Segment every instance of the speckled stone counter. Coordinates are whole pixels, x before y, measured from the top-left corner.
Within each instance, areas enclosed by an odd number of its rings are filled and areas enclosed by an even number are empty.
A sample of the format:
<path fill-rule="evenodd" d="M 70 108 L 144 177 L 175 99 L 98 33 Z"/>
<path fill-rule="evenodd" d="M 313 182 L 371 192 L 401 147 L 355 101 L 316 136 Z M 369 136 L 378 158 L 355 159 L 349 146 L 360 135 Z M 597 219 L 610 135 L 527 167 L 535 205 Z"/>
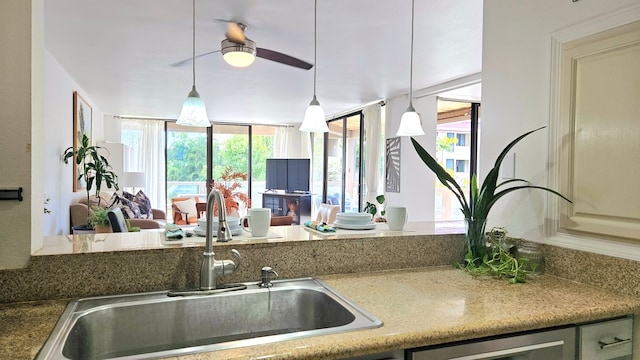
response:
<path fill-rule="evenodd" d="M 273 343 L 266 345 L 182 356 L 180 359 L 240 359 L 259 358 L 282 359 L 317 359 L 340 358 L 398 349 L 415 347 L 560 325 L 586 322 L 640 312 L 640 298 L 618 295 L 605 290 L 580 284 L 551 276 L 540 276 L 524 284 L 511 285 L 505 281 L 485 277 L 475 278 L 451 267 L 431 267 L 420 269 L 320 276 L 323 281 L 382 320 L 385 324 L 380 328 Z M 64 301 L 47 301 L 43 302 L 0 305 L 0 359 L 21 359 L 32 358 L 44 342 L 64 307 Z"/>
<path fill-rule="evenodd" d="M 44 246 L 35 252 L 26 268 L 0 271 L 0 303 L 120 294 L 197 287 L 205 238 L 190 237 L 187 242 L 167 244 L 161 231 L 146 231 L 137 233 L 58 236 L 45 238 Z M 390 231 L 386 224 L 379 224 L 375 231 L 346 231 L 328 234 L 320 234 L 300 226 L 288 226 L 272 227 L 269 232 L 275 235 L 269 238 L 242 240 L 238 239 L 222 243 L 214 243 L 215 258 L 219 260 L 231 257 L 230 250 L 236 248 L 243 256 L 243 266 L 233 274 L 220 278 L 221 283 L 250 281 L 259 278 L 262 266 L 271 266 L 284 278 L 422 267 L 428 266 L 449 265 L 463 258 L 463 228 L 426 222 L 408 224 L 404 231 Z"/>

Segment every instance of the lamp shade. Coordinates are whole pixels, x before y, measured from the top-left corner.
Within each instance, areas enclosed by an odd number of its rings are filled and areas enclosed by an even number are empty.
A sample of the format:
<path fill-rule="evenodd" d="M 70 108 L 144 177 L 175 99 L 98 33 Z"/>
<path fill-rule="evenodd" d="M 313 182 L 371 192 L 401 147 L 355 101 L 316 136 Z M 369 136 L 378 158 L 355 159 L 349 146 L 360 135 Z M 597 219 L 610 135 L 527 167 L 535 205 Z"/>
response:
<path fill-rule="evenodd" d="M 411 104 L 402 116 L 400 121 L 400 125 L 396 134 L 396 136 L 416 136 L 425 135 L 424 131 L 422 127 L 421 120 L 419 114 L 415 110 Z"/>
<path fill-rule="evenodd" d="M 201 127 L 208 127 L 212 125 L 208 118 L 205 105 L 194 86 L 183 104 L 182 109 L 176 123 L 179 125 Z"/>
<path fill-rule="evenodd" d="M 146 183 L 145 174 L 144 172 L 124 172 L 122 178 L 122 185 L 126 187 L 145 187 Z"/>
<path fill-rule="evenodd" d="M 320 105 L 315 95 L 314 95 L 313 99 L 305 111 L 305 115 L 302 123 L 299 129 L 300 131 L 313 132 L 328 132 L 329 130 L 326 122 L 324 110 Z"/>
<path fill-rule="evenodd" d="M 245 39 L 245 44 L 238 44 L 226 39 L 221 42 L 223 58 L 229 65 L 236 67 L 246 67 L 250 65 L 255 61 L 257 49 L 254 42 L 249 39 Z"/>

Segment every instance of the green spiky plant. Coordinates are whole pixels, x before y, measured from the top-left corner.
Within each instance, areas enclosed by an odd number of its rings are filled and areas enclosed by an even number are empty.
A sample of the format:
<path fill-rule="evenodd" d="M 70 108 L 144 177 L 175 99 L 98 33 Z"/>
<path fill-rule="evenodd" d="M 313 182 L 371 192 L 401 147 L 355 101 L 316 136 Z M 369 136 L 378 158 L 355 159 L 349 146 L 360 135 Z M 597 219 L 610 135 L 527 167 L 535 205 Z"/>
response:
<path fill-rule="evenodd" d="M 82 172 L 78 175 L 77 180 L 85 179 L 86 185 L 87 209 L 87 219 L 89 220 L 91 213 L 89 206 L 90 202 L 90 192 L 95 183 L 95 193 L 98 198 L 98 205 L 100 205 L 100 198 L 99 196 L 103 182 L 109 188 L 113 188 L 119 191 L 118 182 L 118 176 L 112 170 L 107 158 L 99 153 L 103 147 L 90 145 L 90 140 L 86 134 L 83 134 L 80 145 L 75 150 L 73 146 L 68 147 L 63 153 L 63 160 L 66 165 L 69 161 L 69 159 L 74 158 L 75 165 L 82 166 Z"/>
<path fill-rule="evenodd" d="M 480 266 L 487 263 L 489 256 L 485 238 L 485 228 L 488 215 L 494 204 L 502 197 L 516 190 L 529 189 L 540 189 L 554 194 L 571 203 L 569 199 L 554 190 L 542 186 L 530 185 L 523 179 L 511 179 L 498 183 L 499 171 L 502 161 L 509 151 L 521 140 L 530 134 L 545 128 L 541 127 L 526 133 L 518 137 L 506 146 L 499 155 L 492 169 L 490 171 L 479 189 L 476 176 L 474 175 L 471 182 L 471 192 L 470 201 L 467 201 L 467 197 L 458 183 L 415 139 L 411 138 L 413 146 L 421 159 L 436 176 L 440 182 L 454 194 L 460 203 L 461 209 L 467 223 L 465 263 L 469 266 Z M 514 186 L 506 187 L 510 185 L 519 184 Z"/>

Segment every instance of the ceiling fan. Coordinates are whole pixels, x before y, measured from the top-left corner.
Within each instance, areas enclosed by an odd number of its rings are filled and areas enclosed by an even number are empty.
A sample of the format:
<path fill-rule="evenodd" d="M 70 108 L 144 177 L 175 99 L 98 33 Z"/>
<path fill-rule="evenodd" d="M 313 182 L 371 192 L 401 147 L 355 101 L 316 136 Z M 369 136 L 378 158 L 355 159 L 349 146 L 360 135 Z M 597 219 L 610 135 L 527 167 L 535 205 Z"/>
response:
<path fill-rule="evenodd" d="M 184 60 L 171 64 L 172 67 L 176 67 L 191 63 L 195 59 L 215 53 L 221 52 L 224 58 L 230 65 L 238 67 L 245 67 L 251 65 L 255 59 L 257 57 L 306 70 L 312 69 L 313 65 L 304 61 L 283 53 L 267 49 L 257 47 L 255 42 L 245 36 L 244 32 L 248 26 L 240 22 L 228 21 L 228 28 L 225 34 L 225 38 L 221 43 L 221 49 L 197 55 L 195 58 L 190 57 Z"/>

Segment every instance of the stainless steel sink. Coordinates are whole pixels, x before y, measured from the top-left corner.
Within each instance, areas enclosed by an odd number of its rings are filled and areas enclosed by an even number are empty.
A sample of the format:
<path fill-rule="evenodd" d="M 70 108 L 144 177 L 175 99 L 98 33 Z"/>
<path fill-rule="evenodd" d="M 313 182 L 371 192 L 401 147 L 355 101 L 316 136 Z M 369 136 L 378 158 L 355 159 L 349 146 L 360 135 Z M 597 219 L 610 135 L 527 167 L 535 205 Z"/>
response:
<path fill-rule="evenodd" d="M 205 296 L 168 297 L 166 292 L 147 293 L 82 299 L 69 304 L 36 359 L 147 359 L 255 345 L 304 337 L 322 335 L 383 326 L 381 321 L 363 309 L 346 299 L 319 280 L 311 278 L 290 280 L 274 281 L 272 288 L 262 288 L 253 283 L 246 283 L 248 289 Z"/>

